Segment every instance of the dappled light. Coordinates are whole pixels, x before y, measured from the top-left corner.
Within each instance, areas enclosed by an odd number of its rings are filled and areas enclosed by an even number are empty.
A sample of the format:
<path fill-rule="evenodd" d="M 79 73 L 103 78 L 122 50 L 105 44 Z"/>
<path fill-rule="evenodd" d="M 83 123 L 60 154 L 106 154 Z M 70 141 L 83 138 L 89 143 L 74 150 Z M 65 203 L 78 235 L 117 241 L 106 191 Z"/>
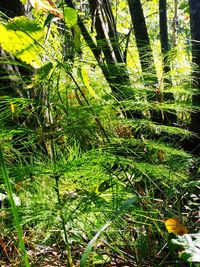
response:
<path fill-rule="evenodd" d="M 5 267 L 25 266 L 50 267 L 93 267 L 144 267 L 165 266 L 196 267 L 200 262 L 199 206 L 200 168 L 200 6 L 197 0 L 156 0 L 152 1 L 134 0 L 77 0 L 2 0 L 0 7 L 0 266 Z"/>

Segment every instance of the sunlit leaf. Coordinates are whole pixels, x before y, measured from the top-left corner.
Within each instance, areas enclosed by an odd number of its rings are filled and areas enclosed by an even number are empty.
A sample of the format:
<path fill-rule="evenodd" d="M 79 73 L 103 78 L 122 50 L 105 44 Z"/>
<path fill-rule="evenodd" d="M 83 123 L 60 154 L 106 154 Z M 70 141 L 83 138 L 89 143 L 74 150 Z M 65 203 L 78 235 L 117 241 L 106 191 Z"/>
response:
<path fill-rule="evenodd" d="M 97 94 L 96 93 L 92 87 L 91 87 L 89 79 L 88 71 L 82 68 L 80 71 L 81 77 L 84 84 L 91 96 L 95 97 L 93 98 L 98 98 Z"/>
<path fill-rule="evenodd" d="M 73 27 L 77 22 L 78 18 L 77 11 L 75 9 L 68 7 L 65 6 L 64 9 L 64 18 L 66 26 L 69 28 Z"/>
<path fill-rule="evenodd" d="M 74 43 L 77 50 L 79 50 L 81 45 L 80 36 L 81 36 L 81 32 L 79 27 L 76 23 L 73 27 L 74 39 Z"/>
<path fill-rule="evenodd" d="M 11 99 L 10 104 L 11 112 L 14 113 L 15 111 L 15 107 Z"/>
<path fill-rule="evenodd" d="M 0 25 L 0 44 L 3 49 L 18 58 L 27 63 L 31 65 L 35 68 L 39 68 L 42 63 L 41 58 L 42 50 L 38 43 L 42 43 L 44 36 L 42 29 L 34 21 L 26 17 L 22 16 L 20 17 L 16 17 L 12 20 L 5 24 L 1 22 Z"/>

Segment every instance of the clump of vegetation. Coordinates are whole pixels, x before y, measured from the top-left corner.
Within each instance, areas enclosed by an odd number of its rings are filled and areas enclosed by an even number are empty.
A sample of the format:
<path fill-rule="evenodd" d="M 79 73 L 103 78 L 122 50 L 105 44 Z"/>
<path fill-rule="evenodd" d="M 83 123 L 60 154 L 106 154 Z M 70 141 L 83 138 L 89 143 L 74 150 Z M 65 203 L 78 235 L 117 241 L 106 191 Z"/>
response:
<path fill-rule="evenodd" d="M 162 1 L 122 1 L 77 1 L 76 5 L 70 0 L 63 1 L 33 0 L 30 5 L 25 1 L 17 1 L 11 6 L 6 3 L 0 4 L 0 69 L 1 73 L 0 88 L 0 227 L 0 266 L 7 266 L 145 266 L 195 266 L 199 261 L 198 205 L 199 173 L 199 108 L 198 63 L 195 52 L 196 43 L 189 47 L 185 41 L 189 32 L 198 39 L 194 29 L 189 27 L 189 13 L 188 4 Z M 159 34 L 155 33 L 155 28 L 160 30 Z M 193 10 L 192 0 L 189 8 Z M 179 24 L 177 11 L 181 19 Z M 189 12 L 193 22 L 193 13 Z"/>

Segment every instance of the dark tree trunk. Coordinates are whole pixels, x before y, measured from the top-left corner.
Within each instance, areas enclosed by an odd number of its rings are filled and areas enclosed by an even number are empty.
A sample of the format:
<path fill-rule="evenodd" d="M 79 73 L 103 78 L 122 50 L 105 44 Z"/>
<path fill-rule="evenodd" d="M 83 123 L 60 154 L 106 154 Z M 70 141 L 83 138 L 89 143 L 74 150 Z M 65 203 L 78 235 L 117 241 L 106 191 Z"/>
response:
<path fill-rule="evenodd" d="M 142 70 L 144 81 L 147 85 L 152 85 L 152 90 L 154 87 L 155 91 L 149 92 L 147 96 L 148 101 L 153 102 L 163 102 L 163 96 L 161 92 L 155 86 L 158 82 L 155 68 L 152 50 L 150 45 L 150 41 L 148 33 L 145 19 L 141 2 L 140 0 L 128 0 L 128 3 L 131 16 L 137 46 Z M 165 123 L 165 118 L 162 111 L 158 111 L 153 109 L 150 109 L 151 118 L 153 122 L 160 123 Z"/>
<path fill-rule="evenodd" d="M 111 63 L 112 61 L 125 64 L 122 54 L 118 41 L 116 29 L 116 24 L 111 7 L 110 2 L 107 0 L 101 1 L 103 0 L 89 0 L 90 8 L 92 16 L 92 19 L 94 23 L 97 31 L 97 42 L 99 39 L 99 44 L 98 44 L 101 48 L 102 52 L 108 56 L 106 57 L 110 57 Z M 107 53 L 107 50 L 110 50 L 110 53 Z M 106 48 L 104 48 L 104 45 L 106 45 Z"/>
<path fill-rule="evenodd" d="M 159 0 L 159 18 L 160 36 L 161 46 L 162 52 L 164 59 L 164 73 L 168 73 L 170 70 L 169 62 L 167 53 L 169 52 L 168 32 L 167 21 L 167 11 L 166 0 Z"/>
<path fill-rule="evenodd" d="M 196 89 L 197 87 L 198 93 L 194 95 L 193 96 L 192 101 L 193 105 L 197 106 L 199 109 L 200 105 L 200 1 L 198 0 L 189 0 L 190 14 L 191 31 L 192 47 L 192 60 L 195 65 L 195 69 L 193 73 L 194 81 L 193 79 L 193 84 Z M 199 135 L 200 135 L 200 113 L 199 111 L 197 112 L 193 112 L 191 115 L 191 130 Z"/>
<path fill-rule="evenodd" d="M 140 59 L 141 66 L 143 74 L 144 80 L 147 84 L 152 84 L 154 87 L 157 82 L 157 79 L 153 57 L 153 54 L 150 46 L 150 42 L 146 24 L 141 2 L 140 0 L 128 0 L 129 8 L 130 10 L 135 37 Z M 170 71 L 167 55 L 168 49 L 169 51 L 168 38 L 167 25 L 166 0 L 160 0 L 159 3 L 160 27 L 160 35 L 162 50 L 164 57 L 164 73 L 166 74 Z M 162 124 L 167 125 L 173 125 L 174 122 L 176 122 L 176 116 L 170 112 L 166 112 L 158 111 L 152 109 L 150 110 L 152 121 Z M 166 101 L 174 101 L 173 94 L 169 93 L 163 93 L 158 89 L 155 88 L 155 91 L 151 93 L 148 93 L 148 100 L 151 101 L 161 102 Z M 165 83 L 167 80 L 165 77 Z"/>
<path fill-rule="evenodd" d="M 178 24 L 178 0 L 174 0 L 174 14 L 172 28 L 172 41 L 173 47 L 176 47 L 177 45 L 177 30 L 178 26 L 177 28 Z"/>
<path fill-rule="evenodd" d="M 164 80 L 163 78 L 164 85 L 164 89 L 167 89 L 172 83 L 170 77 L 166 77 L 169 75 L 170 69 L 170 61 L 168 56 L 170 51 L 169 47 L 168 36 L 167 15 L 167 0 L 159 0 L 159 19 L 160 37 L 161 47 L 163 58 L 163 70 Z M 172 125 L 177 122 L 177 118 L 175 112 L 167 112 L 167 111 L 163 113 L 163 124 L 168 125 Z M 174 98 L 173 93 L 168 92 L 163 92 L 163 101 L 174 102 Z"/>
<path fill-rule="evenodd" d="M 153 79 L 155 82 L 155 71 L 153 59 L 152 52 L 150 45 L 150 42 L 147 29 L 145 20 L 142 7 L 141 2 L 140 0 L 128 0 L 128 3 L 132 20 L 133 27 L 137 46 L 139 54 L 141 66 L 143 73 L 145 79 L 146 74 L 147 76 L 146 80 L 149 80 L 149 74 L 153 73 Z"/>

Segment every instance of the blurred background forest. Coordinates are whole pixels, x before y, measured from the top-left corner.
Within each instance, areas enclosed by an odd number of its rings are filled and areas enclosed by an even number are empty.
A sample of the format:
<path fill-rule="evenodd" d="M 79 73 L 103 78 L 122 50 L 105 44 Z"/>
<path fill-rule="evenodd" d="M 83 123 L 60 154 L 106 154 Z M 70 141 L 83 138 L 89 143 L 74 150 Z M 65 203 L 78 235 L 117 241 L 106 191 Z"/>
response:
<path fill-rule="evenodd" d="M 106 266 L 126 267 L 131 266 L 196 266 L 200 265 L 199 202 L 198 198 L 200 167 L 200 6 L 197 0 L 88 0 L 8 0 L 0 0 L 0 203 L 0 266 Z"/>

